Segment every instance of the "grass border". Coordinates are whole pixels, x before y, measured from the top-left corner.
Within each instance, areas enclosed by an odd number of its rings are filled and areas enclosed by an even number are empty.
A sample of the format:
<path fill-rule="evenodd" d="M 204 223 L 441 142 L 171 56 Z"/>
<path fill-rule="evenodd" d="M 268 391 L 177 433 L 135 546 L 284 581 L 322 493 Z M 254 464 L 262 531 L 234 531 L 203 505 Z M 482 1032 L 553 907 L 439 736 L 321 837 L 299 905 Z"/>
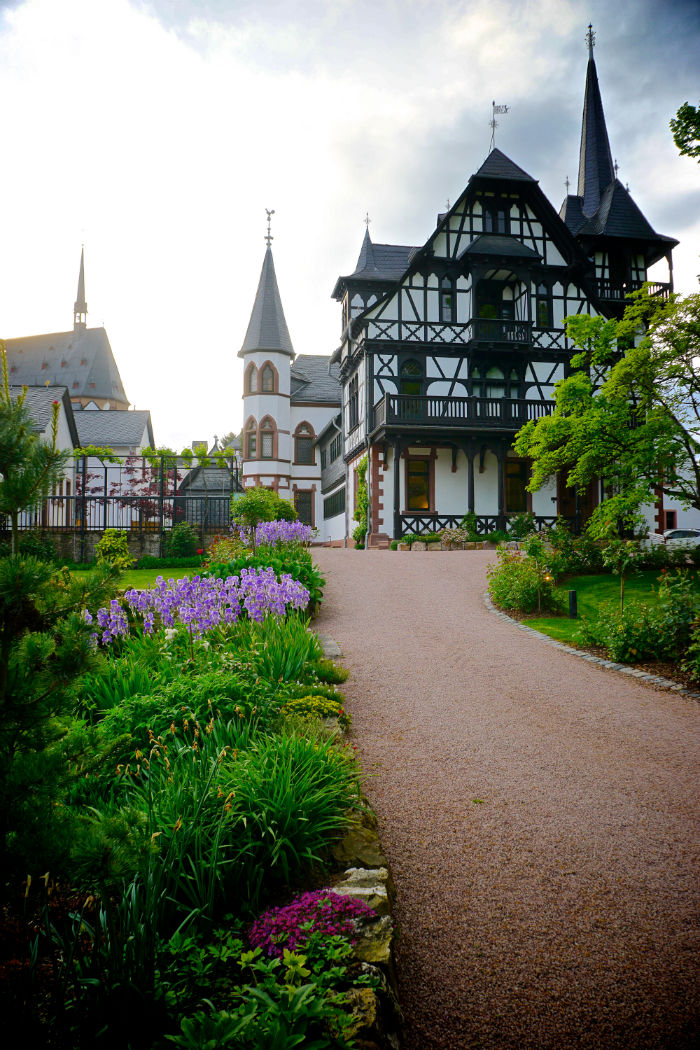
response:
<path fill-rule="evenodd" d="M 484 592 L 483 598 L 486 608 L 502 620 L 536 637 L 542 641 L 567 653 L 588 661 L 606 669 L 617 671 L 652 685 L 659 686 L 669 691 L 700 701 L 700 694 L 687 689 L 678 683 L 664 677 L 653 675 L 630 666 L 602 658 L 558 641 L 539 631 L 511 617 L 494 605 L 488 592 Z"/>

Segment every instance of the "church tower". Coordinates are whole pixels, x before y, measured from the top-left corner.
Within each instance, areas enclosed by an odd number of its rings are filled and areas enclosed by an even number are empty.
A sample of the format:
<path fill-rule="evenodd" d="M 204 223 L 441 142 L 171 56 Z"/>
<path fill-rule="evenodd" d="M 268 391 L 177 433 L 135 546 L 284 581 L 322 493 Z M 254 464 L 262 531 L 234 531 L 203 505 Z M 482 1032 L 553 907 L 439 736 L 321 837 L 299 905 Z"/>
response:
<path fill-rule="evenodd" d="M 270 222 L 273 211 L 268 209 L 267 245 L 258 287 L 246 335 L 238 355 L 244 362 L 243 486 L 248 487 L 259 485 L 276 489 L 283 498 L 290 498 L 291 438 L 290 420 L 291 368 L 295 355 L 285 318 L 277 282 L 271 246 Z"/>
<path fill-rule="evenodd" d="M 607 316 L 621 316 L 629 293 L 638 290 L 647 279 L 647 269 L 663 258 L 668 261 L 668 282 L 652 284 L 651 291 L 665 298 L 672 290 L 672 250 L 678 243 L 675 239 L 656 233 L 617 176 L 617 165 L 611 151 L 594 57 L 595 34 L 590 24 L 587 35 L 588 61 L 582 123 L 577 193 L 567 196 L 560 211 L 561 217 L 595 267 L 591 290 L 600 312 Z"/>

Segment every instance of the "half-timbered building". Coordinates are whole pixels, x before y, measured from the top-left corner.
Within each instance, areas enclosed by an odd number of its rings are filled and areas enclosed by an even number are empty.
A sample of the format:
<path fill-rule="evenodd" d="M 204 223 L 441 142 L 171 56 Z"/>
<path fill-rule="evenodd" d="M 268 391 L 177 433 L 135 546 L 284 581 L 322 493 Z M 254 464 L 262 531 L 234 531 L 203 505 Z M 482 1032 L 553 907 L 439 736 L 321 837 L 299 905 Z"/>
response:
<path fill-rule="evenodd" d="M 342 340 L 332 359 L 339 364 L 343 392 L 342 421 L 350 516 L 355 487 L 351 479 L 361 457 L 368 453 L 371 516 L 370 545 L 385 545 L 390 539 L 458 524 L 467 512 L 475 513 L 479 532 L 506 527 L 510 517 L 530 510 L 542 524 L 558 516 L 585 519 L 602 495 L 595 483 L 585 493 L 568 490 L 561 478 L 532 495 L 527 490 L 529 464 L 515 456 L 511 443 L 523 423 L 552 412 L 554 384 L 566 375 L 573 348 L 565 333 L 564 318 L 583 312 L 617 317 L 624 307 L 625 295 L 645 282 L 649 266 L 665 257 L 669 264 L 668 282 L 653 287 L 663 297 L 672 289 L 671 251 L 676 240 L 656 234 L 616 175 L 607 134 L 590 36 L 577 194 L 568 196 L 558 214 L 533 177 L 495 147 L 422 246 L 374 244 L 367 229 L 355 270 L 337 280 L 333 294 L 342 306 Z"/>

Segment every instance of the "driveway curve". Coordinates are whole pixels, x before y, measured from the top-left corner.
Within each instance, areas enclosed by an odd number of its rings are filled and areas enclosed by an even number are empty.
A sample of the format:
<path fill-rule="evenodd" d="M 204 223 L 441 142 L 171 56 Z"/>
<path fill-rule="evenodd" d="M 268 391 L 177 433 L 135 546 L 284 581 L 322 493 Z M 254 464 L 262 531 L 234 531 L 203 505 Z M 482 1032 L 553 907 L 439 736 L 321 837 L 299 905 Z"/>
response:
<path fill-rule="evenodd" d="M 529 1050 L 684 1048 L 698 1045 L 698 766 L 700 709 L 696 702 L 589 664 L 513 628 L 486 610 L 482 600 L 490 552 L 367 552 L 322 548 L 313 555 L 329 581 L 317 629 L 338 641 L 351 676 L 345 687 L 354 736 L 397 889 L 397 970 L 405 1017 L 405 1050 Z"/>

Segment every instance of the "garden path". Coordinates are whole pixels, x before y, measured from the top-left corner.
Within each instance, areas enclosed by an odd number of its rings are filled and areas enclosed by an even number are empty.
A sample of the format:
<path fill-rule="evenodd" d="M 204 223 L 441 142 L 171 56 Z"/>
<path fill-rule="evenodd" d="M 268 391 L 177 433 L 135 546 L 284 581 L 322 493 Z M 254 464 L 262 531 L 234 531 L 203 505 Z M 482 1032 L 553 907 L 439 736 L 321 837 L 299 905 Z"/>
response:
<path fill-rule="evenodd" d="M 324 548 L 313 553 L 328 582 L 317 629 L 338 641 L 351 677 L 344 687 L 354 723 L 353 733 L 397 889 L 397 969 L 405 1017 L 405 1050 L 529 1050 L 683 1048 L 698 1045 L 698 927 L 697 920 L 699 707 L 693 701 L 589 664 L 515 629 L 486 610 L 482 601 L 490 552 L 365 552 Z"/>

